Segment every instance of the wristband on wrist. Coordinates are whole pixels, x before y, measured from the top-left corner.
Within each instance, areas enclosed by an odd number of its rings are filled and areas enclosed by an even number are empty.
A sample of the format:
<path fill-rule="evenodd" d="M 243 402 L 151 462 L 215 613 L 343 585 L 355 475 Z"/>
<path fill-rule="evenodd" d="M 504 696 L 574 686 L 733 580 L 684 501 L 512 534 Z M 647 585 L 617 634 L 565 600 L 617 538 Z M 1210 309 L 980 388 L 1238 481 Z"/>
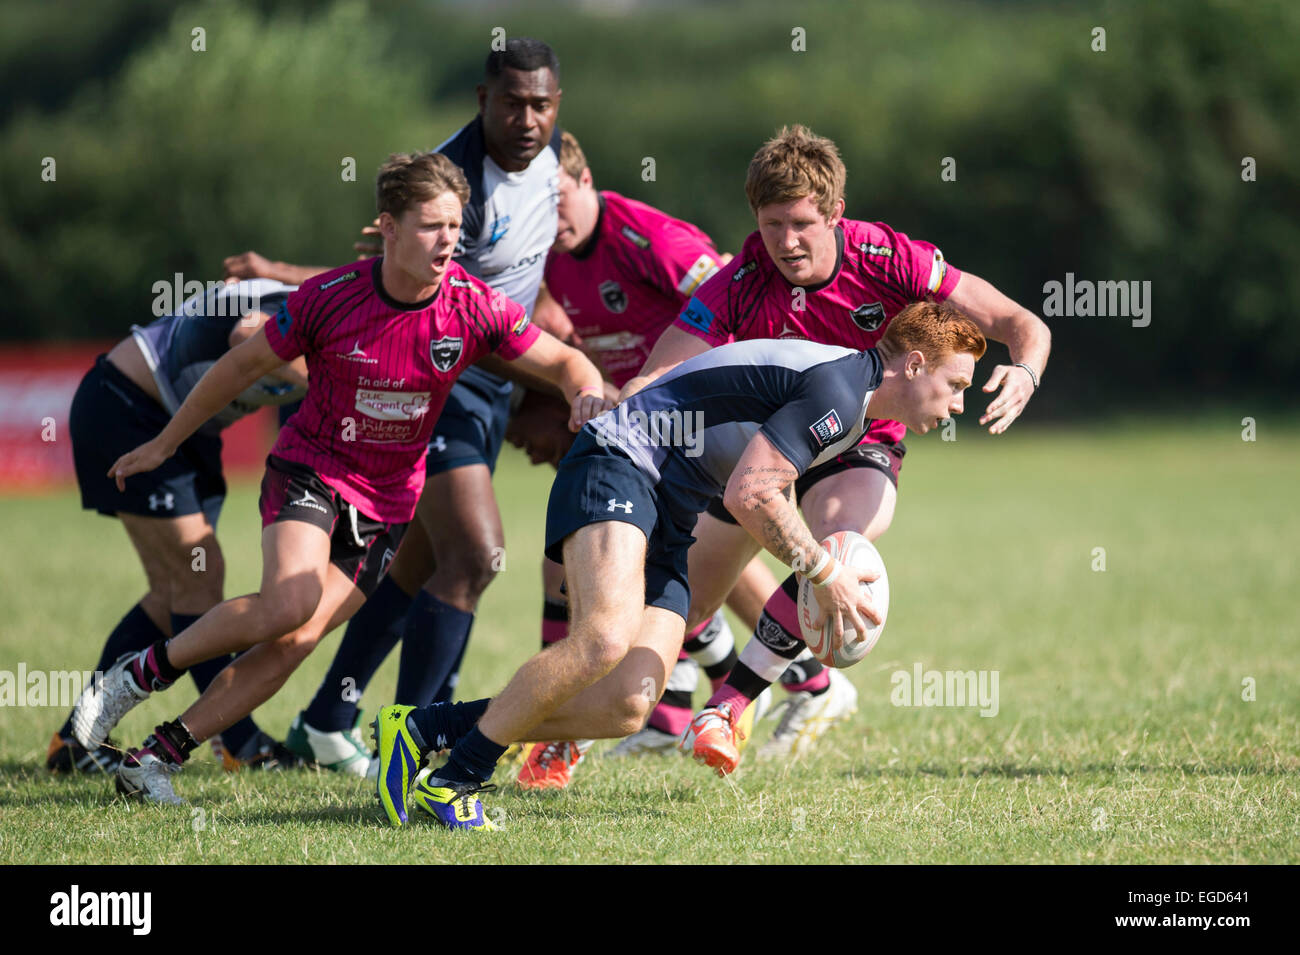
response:
<path fill-rule="evenodd" d="M 823 548 L 819 559 L 815 562 L 814 566 L 802 575 L 810 579 L 814 577 L 824 569 L 831 558 L 829 552 Z"/>
<path fill-rule="evenodd" d="M 813 586 L 819 588 L 824 588 L 834 581 L 838 575 L 842 566 L 837 559 L 832 561 L 833 566 L 829 575 L 819 583 L 814 581 Z"/>
<path fill-rule="evenodd" d="M 1018 367 L 1023 369 L 1030 375 L 1035 391 L 1039 389 L 1039 381 L 1038 377 L 1030 366 L 1023 362 L 1016 362 L 1013 367 Z"/>

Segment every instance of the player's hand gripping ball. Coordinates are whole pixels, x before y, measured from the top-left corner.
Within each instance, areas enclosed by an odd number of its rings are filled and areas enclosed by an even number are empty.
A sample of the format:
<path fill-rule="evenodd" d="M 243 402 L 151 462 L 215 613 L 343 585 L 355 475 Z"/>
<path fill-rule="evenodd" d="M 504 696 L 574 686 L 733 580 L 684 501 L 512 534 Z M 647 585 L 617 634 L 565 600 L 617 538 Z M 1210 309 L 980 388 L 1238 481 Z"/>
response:
<path fill-rule="evenodd" d="M 814 594 L 814 584 L 800 574 L 797 606 L 798 620 L 803 637 L 814 656 L 827 667 L 846 668 L 860 661 L 874 647 L 884 628 L 889 606 L 889 584 L 883 559 L 872 543 L 865 536 L 849 531 L 841 531 L 822 541 L 822 546 L 847 569 L 874 571 L 879 575 L 873 582 L 862 584 L 880 617 L 880 624 L 863 633 L 856 632 L 845 619 L 842 641 L 835 640 L 834 620 L 828 617 L 822 627 L 813 627 L 812 623 L 822 612 Z"/>

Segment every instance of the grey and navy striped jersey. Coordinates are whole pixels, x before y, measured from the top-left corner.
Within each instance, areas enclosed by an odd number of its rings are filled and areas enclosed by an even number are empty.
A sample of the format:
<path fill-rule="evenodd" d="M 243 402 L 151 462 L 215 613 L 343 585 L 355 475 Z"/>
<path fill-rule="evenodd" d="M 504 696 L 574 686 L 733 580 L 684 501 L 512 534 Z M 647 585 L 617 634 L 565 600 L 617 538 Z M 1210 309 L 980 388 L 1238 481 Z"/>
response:
<path fill-rule="evenodd" d="M 688 360 L 586 426 L 600 444 L 620 449 L 649 477 L 684 507 L 690 502 L 702 509 L 708 501 L 722 492 L 753 434 L 760 432 L 802 473 L 854 447 L 868 425 L 867 404 L 882 377 L 882 363 L 875 349 L 863 351 L 803 341 L 761 339 L 723 345 Z"/>
<path fill-rule="evenodd" d="M 252 310 L 273 314 L 296 287 L 267 279 L 254 279 L 212 287 L 187 299 L 178 310 L 145 326 L 132 326 L 132 334 L 144 356 L 156 383 L 165 408 L 173 415 L 205 372 L 230 349 L 229 336 L 236 322 Z M 229 405 L 201 427 L 201 433 L 215 434 L 238 419 L 268 404 L 283 404 L 302 399 L 307 390 L 267 375 L 246 390 Z"/>

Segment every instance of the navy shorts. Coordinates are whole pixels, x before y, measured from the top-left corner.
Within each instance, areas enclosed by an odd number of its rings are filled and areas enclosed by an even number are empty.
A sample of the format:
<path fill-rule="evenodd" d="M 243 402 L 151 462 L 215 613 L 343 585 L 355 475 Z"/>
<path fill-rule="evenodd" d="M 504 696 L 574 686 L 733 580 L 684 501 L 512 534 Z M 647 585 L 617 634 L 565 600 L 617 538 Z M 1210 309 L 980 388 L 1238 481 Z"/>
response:
<path fill-rule="evenodd" d="M 560 462 L 549 499 L 546 522 L 546 557 L 562 564 L 564 540 L 580 528 L 601 521 L 616 520 L 636 525 L 648 539 L 645 572 L 645 605 L 663 608 L 686 618 L 690 603 L 687 569 L 687 552 L 694 539 L 692 532 L 697 512 L 669 509 L 661 500 L 652 481 L 621 452 L 600 445 L 590 431 L 581 431 L 570 453 Z"/>
<path fill-rule="evenodd" d="M 797 479 L 795 483 L 796 500 L 800 499 L 816 483 L 826 477 L 856 468 L 867 468 L 881 471 L 897 489 L 902 460 L 907 450 L 902 441 L 895 443 L 860 443 L 832 460 L 811 469 Z M 734 525 L 739 523 L 725 507 L 721 495 L 711 500 L 706 510 L 709 515 L 722 522 Z"/>
<path fill-rule="evenodd" d="M 457 468 L 475 464 L 484 464 L 493 472 L 503 442 L 510 410 L 512 384 L 471 366 L 461 374 L 451 389 L 428 446 L 426 461 L 426 475 L 430 476 Z"/>
<path fill-rule="evenodd" d="M 107 476 L 108 469 L 124 454 L 156 437 L 172 418 L 168 411 L 101 355 L 77 388 L 70 408 L 69 427 L 75 469 L 84 509 L 111 516 L 121 513 L 168 519 L 202 512 L 215 528 L 226 494 L 221 461 L 222 440 L 218 435 L 196 433 L 179 446 L 178 452 L 153 471 L 127 477 L 124 492 L 119 492 L 113 479 Z"/>
<path fill-rule="evenodd" d="M 386 523 L 367 517 L 309 467 L 270 454 L 267 459 L 259 503 L 263 527 L 286 520 L 302 521 L 322 529 L 330 538 L 330 562 L 337 566 L 368 598 L 386 573 L 408 524 L 404 523 Z"/>

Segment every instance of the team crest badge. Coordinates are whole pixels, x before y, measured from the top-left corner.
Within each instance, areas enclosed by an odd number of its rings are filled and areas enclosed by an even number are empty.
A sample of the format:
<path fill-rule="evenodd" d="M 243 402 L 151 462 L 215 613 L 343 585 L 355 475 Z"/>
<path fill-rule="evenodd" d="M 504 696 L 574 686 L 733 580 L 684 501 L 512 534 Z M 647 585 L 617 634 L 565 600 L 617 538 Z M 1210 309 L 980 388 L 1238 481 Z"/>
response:
<path fill-rule="evenodd" d="M 599 291 L 606 306 L 612 313 L 621 313 L 626 310 L 628 303 L 626 295 L 619 284 L 613 280 L 609 280 L 602 283 L 599 287 Z"/>
<path fill-rule="evenodd" d="M 884 308 L 881 302 L 875 302 L 857 307 L 850 314 L 852 319 L 857 326 L 865 331 L 872 332 L 878 330 L 885 318 Z"/>
<path fill-rule="evenodd" d="M 458 363 L 462 354 L 464 341 L 462 337 L 445 337 L 430 342 L 430 355 L 432 363 L 437 370 L 444 373 L 448 372 Z"/>
<path fill-rule="evenodd" d="M 833 443 L 843 432 L 843 424 L 833 409 L 809 427 L 820 447 L 826 447 Z"/>

